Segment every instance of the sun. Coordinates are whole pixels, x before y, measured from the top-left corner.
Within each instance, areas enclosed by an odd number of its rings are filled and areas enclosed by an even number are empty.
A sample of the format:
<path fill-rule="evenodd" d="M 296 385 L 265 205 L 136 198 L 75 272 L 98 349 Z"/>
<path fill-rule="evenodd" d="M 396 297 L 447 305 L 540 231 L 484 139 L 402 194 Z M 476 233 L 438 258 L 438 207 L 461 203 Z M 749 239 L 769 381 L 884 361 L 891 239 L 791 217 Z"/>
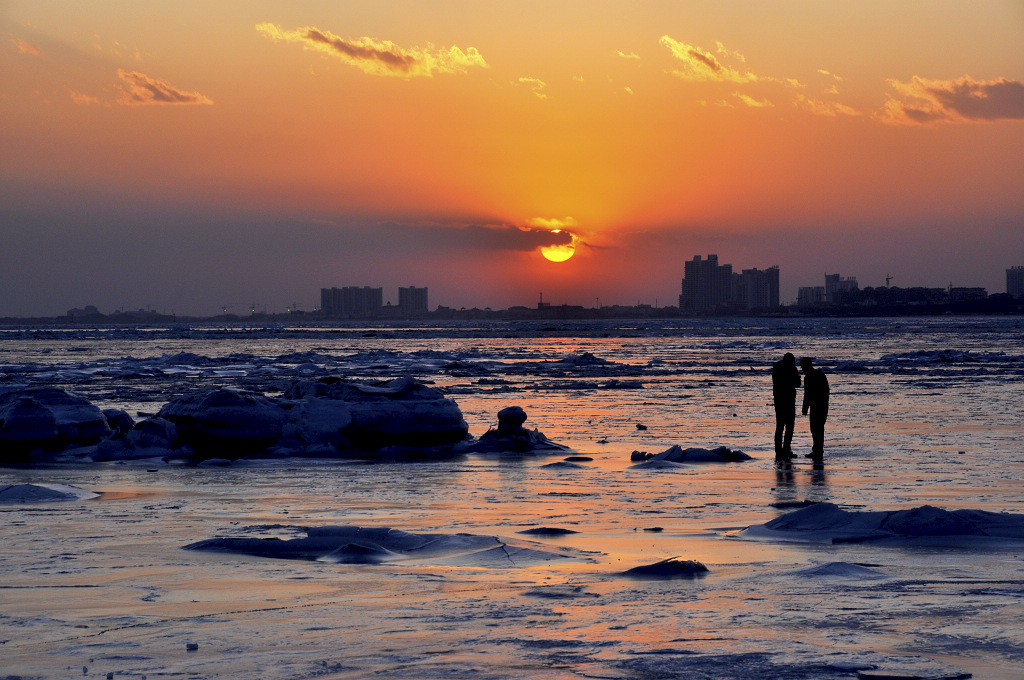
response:
<path fill-rule="evenodd" d="M 540 251 L 543 256 L 550 261 L 555 262 L 563 262 L 569 259 L 574 255 L 577 238 L 574 234 L 570 234 L 572 240 L 568 243 L 541 247 Z M 555 229 L 551 233 L 561 233 L 562 229 Z"/>

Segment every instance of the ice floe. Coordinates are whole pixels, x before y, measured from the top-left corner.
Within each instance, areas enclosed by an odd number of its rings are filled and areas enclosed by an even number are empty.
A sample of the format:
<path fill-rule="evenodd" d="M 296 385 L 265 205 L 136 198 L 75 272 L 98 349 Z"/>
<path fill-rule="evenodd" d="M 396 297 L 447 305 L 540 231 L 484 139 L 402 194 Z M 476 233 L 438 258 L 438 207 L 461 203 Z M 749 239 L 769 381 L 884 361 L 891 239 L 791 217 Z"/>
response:
<path fill-rule="evenodd" d="M 215 455 L 222 457 L 236 457 L 261 451 L 280 440 L 283 426 L 289 420 L 281 403 L 267 397 L 226 389 L 216 389 L 173 399 L 158 412 L 157 417 L 174 423 L 180 444 L 189 444 L 200 457 Z"/>
<path fill-rule="evenodd" d="M 74 486 L 62 484 L 35 483 L 31 484 L 0 485 L 0 504 L 16 504 L 35 503 L 64 502 L 96 498 L 100 495 Z"/>
<path fill-rule="evenodd" d="M 656 454 L 640 451 L 633 451 L 630 459 L 635 462 L 640 461 L 632 468 L 668 468 L 673 467 L 677 464 L 704 463 L 721 463 L 742 462 L 753 458 L 742 451 L 733 449 L 723 446 L 712 449 L 708 449 L 697 447 L 683 448 L 678 445 L 674 445 L 669 448 Z"/>
<path fill-rule="evenodd" d="M 685 579 L 699 578 L 708 574 L 709 570 L 704 564 L 691 560 L 681 560 L 677 558 L 669 558 L 652 564 L 633 567 L 621 573 L 628 578 L 647 580 Z"/>
<path fill-rule="evenodd" d="M 557 527 L 538 527 L 519 531 L 517 533 L 530 535 L 545 536 L 561 536 L 579 533 L 574 530 Z"/>
<path fill-rule="evenodd" d="M 793 572 L 798 576 L 821 577 L 866 578 L 883 578 L 885 574 L 875 569 L 860 565 L 844 562 L 829 562 L 829 563 L 807 568 Z"/>
<path fill-rule="evenodd" d="M 527 419 L 527 413 L 519 406 L 510 406 L 498 412 L 498 426 L 489 430 L 481 436 L 479 440 L 469 445 L 466 450 L 482 453 L 555 453 L 569 451 L 569 447 L 550 441 L 539 429 L 529 430 L 522 425 Z"/>
<path fill-rule="evenodd" d="M 52 451 L 78 446 L 93 444 L 110 435 L 111 431 L 106 417 L 100 409 L 84 398 L 67 392 L 57 387 L 28 387 L 21 389 L 0 392 L 0 463 L 19 462 L 27 458 L 32 451 L 38 449 Z"/>
<path fill-rule="evenodd" d="M 239 389 L 217 388 L 197 391 L 174 398 L 154 415 L 135 422 L 121 409 L 100 410 L 84 398 L 54 387 L 13 389 L 0 394 L 0 463 L 54 462 L 61 460 L 125 461 L 158 458 L 199 462 L 211 459 L 230 462 L 241 458 L 326 457 L 365 457 L 403 455 L 443 456 L 473 453 L 535 454 L 571 452 L 570 448 L 552 441 L 537 429 L 525 429 L 526 412 L 516 405 L 500 410 L 497 425 L 475 441 L 457 403 L 438 389 L 405 377 L 383 381 L 359 382 L 328 378 L 294 381 L 276 398 Z"/>
<path fill-rule="evenodd" d="M 948 510 L 926 505 L 904 510 L 886 511 L 856 511 L 846 510 L 832 503 L 823 502 L 808 506 L 781 516 L 764 524 L 748 527 L 736 535 L 743 538 L 789 541 L 832 543 L 877 541 L 926 543 L 930 545 L 962 545 L 993 542 L 1011 542 L 1017 545 L 1024 541 L 1024 515 L 970 509 Z"/>
<path fill-rule="evenodd" d="M 324 526 L 307 528 L 305 537 L 283 539 L 277 536 L 265 537 L 226 537 L 209 539 L 183 546 L 188 550 L 236 553 L 279 559 L 308 560 L 344 564 L 377 564 L 395 562 L 407 562 L 420 564 L 504 568 L 543 564 L 558 561 L 592 563 L 594 559 L 568 548 L 551 549 L 547 546 L 492 536 L 461 533 L 451 534 L 418 534 L 385 527 Z"/>

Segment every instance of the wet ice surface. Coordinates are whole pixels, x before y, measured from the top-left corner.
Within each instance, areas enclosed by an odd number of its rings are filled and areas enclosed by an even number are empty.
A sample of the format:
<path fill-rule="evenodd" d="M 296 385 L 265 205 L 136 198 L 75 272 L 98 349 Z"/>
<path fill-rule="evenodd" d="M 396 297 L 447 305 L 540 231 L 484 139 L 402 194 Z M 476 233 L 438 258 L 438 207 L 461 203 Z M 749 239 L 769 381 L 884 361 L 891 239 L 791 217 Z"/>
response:
<path fill-rule="evenodd" d="M 473 435 L 481 435 L 505 406 L 522 405 L 532 426 L 590 459 L 555 467 L 565 457 L 515 458 L 479 455 L 428 463 L 342 463 L 290 459 L 201 469 L 149 463 L 42 469 L 0 469 L 0 484 L 67 484 L 102 494 L 99 499 L 0 506 L 4 558 L 0 564 L 0 665 L 7 675 L 30 677 L 354 677 L 853 678 L 872 669 L 906 677 L 1018 678 L 1024 663 L 1024 549 L 1017 543 L 931 545 L 742 540 L 739 529 L 766 523 L 811 501 L 830 501 L 849 511 L 906 510 L 927 506 L 1023 514 L 1022 477 L 1024 333 L 1020 319 L 927 319 L 582 325 L 375 329 L 301 329 L 36 332 L 20 330 L 0 334 L 0 384 L 58 384 L 101 405 L 154 413 L 169 398 L 203 386 L 241 386 L 272 394 L 297 377 L 414 377 L 434 381 L 460 404 Z M 309 526 L 388 527 L 415 534 L 471 534 L 589 558 L 515 565 L 392 562 L 351 564 L 181 549 L 213 537 L 296 539 Z M 800 459 L 791 470 L 775 470 L 770 449 L 774 424 L 767 367 L 784 351 L 810 355 L 828 372 L 833 392 L 823 471 Z M 658 452 L 672 446 L 741 449 L 756 459 L 734 464 L 631 470 L 631 451 Z M 702 579 L 635 580 L 621 572 L 670 558 L 700 562 L 710 570 Z M 809 449 L 806 419 L 797 419 L 797 450 Z M 545 526 L 577 532 L 521 534 Z"/>

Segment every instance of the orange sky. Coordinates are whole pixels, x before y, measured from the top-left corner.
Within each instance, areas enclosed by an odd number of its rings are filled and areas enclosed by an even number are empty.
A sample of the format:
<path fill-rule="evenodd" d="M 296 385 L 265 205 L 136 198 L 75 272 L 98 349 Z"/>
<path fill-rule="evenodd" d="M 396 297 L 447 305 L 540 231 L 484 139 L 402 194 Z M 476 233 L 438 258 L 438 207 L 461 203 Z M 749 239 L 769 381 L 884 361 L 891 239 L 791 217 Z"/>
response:
<path fill-rule="evenodd" d="M 971 285 L 1003 293 L 1006 267 L 1024 264 L 1024 162 L 1024 4 L 1017 2 L 581 2 L 77 2 L 8 0 L 0 6 L 0 289 L 0 315 L 58 314 L 78 305 L 207 314 L 254 301 L 269 311 L 315 306 L 321 286 L 378 285 L 396 302 L 398 286 L 429 285 L 431 307 L 534 305 L 540 292 L 554 304 L 675 304 L 684 260 L 713 252 L 736 269 L 780 265 L 784 303 L 803 285 L 821 285 L 826 272 L 858 277 L 862 286 L 882 285 L 888 273 L 896 286 Z M 539 255 L 557 224 L 568 224 L 579 240 L 574 258 L 559 264 Z"/>

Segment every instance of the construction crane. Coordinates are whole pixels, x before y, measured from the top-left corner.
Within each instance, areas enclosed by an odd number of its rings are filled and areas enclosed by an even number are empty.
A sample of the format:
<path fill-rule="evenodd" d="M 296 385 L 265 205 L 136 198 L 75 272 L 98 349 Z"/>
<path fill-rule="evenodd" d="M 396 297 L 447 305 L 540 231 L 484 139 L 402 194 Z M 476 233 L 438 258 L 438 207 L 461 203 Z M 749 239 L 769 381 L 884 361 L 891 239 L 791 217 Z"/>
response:
<path fill-rule="evenodd" d="M 887 274 L 885 278 L 887 289 L 889 286 L 890 282 L 893 278 L 891 275 Z"/>

